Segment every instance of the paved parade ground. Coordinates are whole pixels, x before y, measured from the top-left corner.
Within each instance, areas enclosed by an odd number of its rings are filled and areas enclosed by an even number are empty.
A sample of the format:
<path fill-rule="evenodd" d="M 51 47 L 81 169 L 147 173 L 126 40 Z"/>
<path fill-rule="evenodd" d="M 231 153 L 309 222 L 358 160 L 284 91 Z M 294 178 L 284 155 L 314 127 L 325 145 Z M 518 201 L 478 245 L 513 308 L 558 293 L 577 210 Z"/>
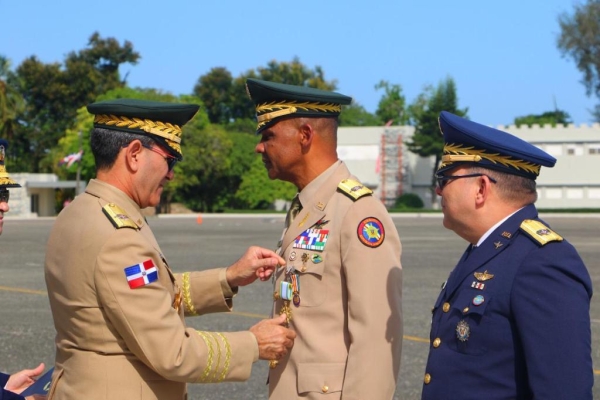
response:
<path fill-rule="evenodd" d="M 1 249 L 0 264 L 0 371 L 14 372 L 24 368 L 32 368 L 42 360 L 49 369 L 54 359 L 54 330 L 44 282 L 43 264 L 46 241 L 54 219 L 22 220 L 12 219 L 8 216 L 5 221 L 3 234 L 0 238 Z M 406 215 L 398 214 L 393 217 L 403 245 L 402 260 L 404 275 L 403 307 L 404 311 L 404 338 L 401 370 L 395 399 L 419 400 L 428 348 L 428 338 L 431 310 L 442 284 L 466 247 L 466 243 L 452 232 L 443 228 L 441 214 Z M 284 214 L 252 216 L 208 215 L 198 220 L 195 215 L 185 217 L 149 217 L 148 221 L 151 225 L 163 252 L 172 268 L 178 272 L 228 265 L 236 260 L 249 245 L 258 245 L 274 249 L 282 230 Z M 203 330 L 228 331 L 244 330 L 269 314 L 271 304 L 272 290 L 270 282 L 257 282 L 251 286 L 242 288 L 234 301 L 234 312 L 189 318 L 188 325 Z M 600 288 L 600 215 L 573 215 L 541 214 L 552 228 L 575 245 L 587 265 L 595 288 Z M 267 363 L 259 360 L 255 365 L 249 382 L 200 385 L 190 385 L 190 400 L 197 399 L 267 399 Z M 596 383 L 593 396 L 600 399 L 600 292 L 592 299 L 592 346 Z"/>

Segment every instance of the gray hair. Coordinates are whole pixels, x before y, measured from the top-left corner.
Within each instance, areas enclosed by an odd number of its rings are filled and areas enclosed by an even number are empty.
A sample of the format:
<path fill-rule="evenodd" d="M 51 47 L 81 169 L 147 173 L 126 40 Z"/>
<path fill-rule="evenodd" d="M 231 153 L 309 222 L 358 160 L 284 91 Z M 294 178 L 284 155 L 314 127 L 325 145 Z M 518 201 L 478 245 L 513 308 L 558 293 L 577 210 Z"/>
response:
<path fill-rule="evenodd" d="M 145 146 L 151 146 L 155 144 L 154 140 L 146 135 L 114 130 L 103 128 L 94 128 L 91 133 L 91 148 L 95 161 L 96 171 L 106 169 L 110 169 L 114 164 L 121 149 L 128 146 L 133 140 L 139 140 Z"/>
<path fill-rule="evenodd" d="M 538 197 L 537 193 L 535 180 L 516 175 L 481 167 L 474 166 L 468 169 L 470 173 L 479 173 L 484 174 L 492 178 L 497 182 L 495 185 L 502 199 L 508 202 L 513 203 L 520 207 L 535 203 Z"/>

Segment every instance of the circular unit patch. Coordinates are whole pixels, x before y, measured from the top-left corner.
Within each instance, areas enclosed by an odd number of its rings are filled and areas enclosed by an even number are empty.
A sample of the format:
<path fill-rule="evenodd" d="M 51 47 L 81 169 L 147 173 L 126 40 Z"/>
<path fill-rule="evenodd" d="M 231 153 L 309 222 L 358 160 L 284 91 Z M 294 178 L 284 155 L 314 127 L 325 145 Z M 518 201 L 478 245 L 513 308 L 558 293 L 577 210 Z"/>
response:
<path fill-rule="evenodd" d="M 385 237 L 385 233 L 383 225 L 377 218 L 369 217 L 362 220 L 359 224 L 357 230 L 357 234 L 360 241 L 365 245 L 372 248 L 375 248 L 379 246 L 383 243 Z"/>

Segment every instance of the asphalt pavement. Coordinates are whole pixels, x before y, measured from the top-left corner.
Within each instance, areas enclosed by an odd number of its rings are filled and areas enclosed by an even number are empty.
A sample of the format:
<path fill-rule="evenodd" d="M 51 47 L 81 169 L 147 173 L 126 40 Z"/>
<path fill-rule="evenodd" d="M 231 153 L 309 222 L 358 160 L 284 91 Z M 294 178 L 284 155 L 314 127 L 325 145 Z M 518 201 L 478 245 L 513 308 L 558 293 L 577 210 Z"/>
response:
<path fill-rule="evenodd" d="M 54 328 L 47 298 L 43 269 L 46 242 L 54 219 L 11 219 L 7 216 L 0 241 L 2 252 L 0 263 L 0 371 L 13 372 L 45 362 L 48 369 L 54 358 Z M 442 284 L 467 245 L 452 232 L 444 229 L 440 214 L 394 215 L 394 221 L 402 241 L 404 332 L 402 363 L 395 399 L 411 400 L 420 398 L 423 377 L 428 348 L 428 338 L 431 310 Z M 148 217 L 165 257 L 176 272 L 199 270 L 229 265 L 238 259 L 248 246 L 255 245 L 274 248 L 282 230 L 284 215 L 237 216 L 225 215 L 204 215 L 199 222 L 196 215 Z M 234 301 L 234 312 L 225 314 L 215 314 L 186 319 L 189 325 L 203 330 L 222 331 L 245 330 L 269 314 L 272 292 L 270 283 L 258 282 L 242 289 Z M 543 218 L 552 225 L 553 229 L 573 243 L 587 265 L 595 288 L 600 285 L 600 215 L 578 215 L 542 214 Z M 245 383 L 193 384 L 189 386 L 190 400 L 267 399 L 266 379 L 268 368 L 266 362 L 259 361 L 254 366 L 251 378 Z M 600 301 L 594 296 L 591 307 L 593 355 L 596 382 L 600 374 Z M 600 398 L 600 389 L 597 385 L 594 389 L 594 398 Z"/>

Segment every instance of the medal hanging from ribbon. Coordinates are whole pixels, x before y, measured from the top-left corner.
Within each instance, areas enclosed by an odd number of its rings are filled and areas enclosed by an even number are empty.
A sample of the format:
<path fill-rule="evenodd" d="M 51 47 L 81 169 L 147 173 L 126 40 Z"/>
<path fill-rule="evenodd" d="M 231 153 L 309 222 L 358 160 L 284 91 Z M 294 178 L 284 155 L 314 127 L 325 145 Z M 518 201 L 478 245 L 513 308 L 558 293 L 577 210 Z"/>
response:
<path fill-rule="evenodd" d="M 292 274 L 291 277 L 292 300 L 294 306 L 299 307 L 300 303 L 300 280 L 298 274 Z"/>

